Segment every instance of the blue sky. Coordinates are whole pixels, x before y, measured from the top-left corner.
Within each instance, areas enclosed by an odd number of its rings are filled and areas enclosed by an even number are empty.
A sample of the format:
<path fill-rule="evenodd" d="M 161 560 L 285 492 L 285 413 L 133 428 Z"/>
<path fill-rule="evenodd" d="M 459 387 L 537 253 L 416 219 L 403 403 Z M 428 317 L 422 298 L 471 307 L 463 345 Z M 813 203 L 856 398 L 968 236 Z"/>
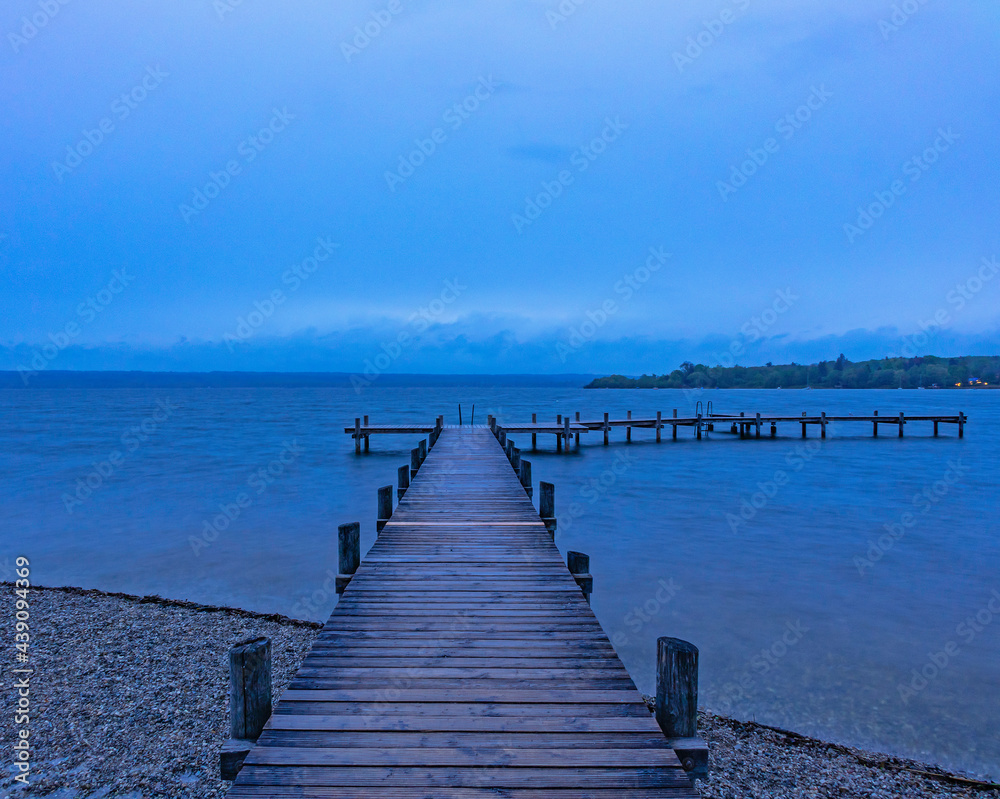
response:
<path fill-rule="evenodd" d="M 1000 279 L 990 265 L 999 254 L 1000 10 L 980 2 L 829 2 L 726 0 L 715 2 L 412 2 L 268 3 L 261 0 L 158 0 L 149 3 L 13 0 L 0 13 L 4 157 L 0 165 L 0 261 L 5 309 L 0 319 L 0 368 L 97 369 L 248 369 L 361 371 L 367 362 L 391 372 L 664 372 L 685 360 L 746 363 L 897 354 L 927 327 L 918 351 L 940 354 L 998 352 Z"/>

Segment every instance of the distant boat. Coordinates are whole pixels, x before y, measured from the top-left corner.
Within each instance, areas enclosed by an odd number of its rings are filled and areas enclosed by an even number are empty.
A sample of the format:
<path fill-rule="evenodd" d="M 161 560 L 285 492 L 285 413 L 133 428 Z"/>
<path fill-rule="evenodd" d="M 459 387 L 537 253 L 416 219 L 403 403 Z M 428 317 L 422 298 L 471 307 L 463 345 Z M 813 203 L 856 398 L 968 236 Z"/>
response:
<path fill-rule="evenodd" d="M 813 389 L 809 386 L 805 386 L 807 387 L 804 387 L 800 390 L 811 390 Z"/>

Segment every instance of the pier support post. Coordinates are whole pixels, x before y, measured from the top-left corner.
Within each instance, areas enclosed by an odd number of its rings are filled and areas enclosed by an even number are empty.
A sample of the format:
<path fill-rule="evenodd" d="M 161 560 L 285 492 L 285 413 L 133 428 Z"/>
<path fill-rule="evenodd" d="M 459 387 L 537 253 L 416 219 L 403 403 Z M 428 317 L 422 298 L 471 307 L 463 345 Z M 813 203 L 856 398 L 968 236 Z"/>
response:
<path fill-rule="evenodd" d="M 658 444 L 661 440 L 662 420 L 662 412 L 658 410 L 656 414 L 655 431 L 655 440 Z"/>
<path fill-rule="evenodd" d="M 696 421 L 697 431 L 696 436 L 698 441 L 702 439 L 702 414 L 698 412 Z"/>
<path fill-rule="evenodd" d="M 366 434 L 364 437 L 364 450 L 366 453 L 369 452 L 369 435 Z M 369 416 L 364 414 L 363 420 L 363 424 L 366 429 L 369 425 Z"/>
<path fill-rule="evenodd" d="M 629 443 L 631 442 L 631 437 L 632 429 L 631 425 L 627 425 L 626 430 L 626 442 Z M 631 420 L 632 416 L 632 412 L 630 409 L 627 413 L 627 419 Z"/>
<path fill-rule="evenodd" d="M 740 421 L 739 426 L 739 436 L 741 440 L 745 439 L 747 436 L 746 424 L 742 421 Z M 745 416 L 745 412 L 740 412 L 741 419 Z"/>
<path fill-rule="evenodd" d="M 958 435 L 960 439 L 964 437 L 964 426 L 966 422 L 967 418 L 963 411 L 959 413 L 958 428 Z"/>
<path fill-rule="evenodd" d="M 506 443 L 507 437 L 505 431 L 501 429 L 498 436 L 498 440 L 502 448 L 506 448 Z"/>
<path fill-rule="evenodd" d="M 555 513 L 554 490 L 554 484 L 540 481 L 539 486 L 540 491 L 539 510 L 539 514 L 543 523 L 554 539 L 557 524 Z"/>
<path fill-rule="evenodd" d="M 336 579 L 336 593 L 341 596 L 360 564 L 360 522 L 338 525 L 338 573 Z"/>
<path fill-rule="evenodd" d="M 904 427 L 905 421 L 903 412 L 900 412 L 898 419 L 898 437 L 903 439 L 904 435 Z"/>
<path fill-rule="evenodd" d="M 420 466 L 420 452 L 419 448 L 412 448 L 410 454 L 410 475 L 411 481 L 416 475 Z"/>
<path fill-rule="evenodd" d="M 410 472 L 410 467 L 404 465 L 399 467 L 397 471 L 398 477 L 397 499 L 401 499 L 409 486 Z"/>
<path fill-rule="evenodd" d="M 827 429 L 826 412 L 821 412 L 820 422 L 821 428 L 821 438 L 825 439 L 827 436 Z"/>
<path fill-rule="evenodd" d="M 775 438 L 777 434 L 777 427 L 776 422 L 772 421 L 770 427 L 770 437 Z"/>
<path fill-rule="evenodd" d="M 807 424 L 804 420 L 801 423 L 801 436 L 803 439 L 807 438 Z M 804 417 L 806 416 L 806 412 L 802 412 L 802 416 Z"/>
<path fill-rule="evenodd" d="M 354 434 L 355 444 L 355 453 L 360 455 L 361 449 L 361 418 L 356 416 L 355 421 L 355 430 Z"/>
<path fill-rule="evenodd" d="M 265 636 L 237 643 L 229 652 L 230 681 L 230 739 L 224 745 L 220 754 L 220 770 L 222 779 L 234 780 L 255 743 L 271 713 L 271 642 Z"/>
<path fill-rule="evenodd" d="M 533 452 L 537 450 L 537 433 L 533 432 L 531 438 L 531 448 Z M 532 424 L 537 424 L 537 413 L 533 413 L 531 418 Z"/>
<path fill-rule="evenodd" d="M 392 485 L 380 487 L 378 490 L 377 522 L 376 523 L 377 533 L 381 531 L 390 518 L 392 511 Z"/>
<path fill-rule="evenodd" d="M 511 465 L 516 474 L 520 474 L 520 467 L 521 463 L 520 450 L 516 446 L 511 448 Z"/>
<path fill-rule="evenodd" d="M 422 439 L 418 445 L 419 456 L 421 465 L 427 456 L 428 450 L 428 445 L 426 439 Z"/>
<path fill-rule="evenodd" d="M 590 561 L 589 556 L 583 553 L 572 551 L 567 551 L 567 564 L 570 572 L 574 577 L 577 584 L 581 589 L 588 604 L 590 603 L 590 598 L 593 588 L 593 578 L 589 570 Z"/>
<path fill-rule="evenodd" d="M 564 438 L 566 450 L 568 452 L 570 448 L 570 421 L 568 413 L 564 418 L 563 422 L 564 426 Z"/>
<path fill-rule="evenodd" d="M 878 438 L 878 420 L 874 418 L 873 423 L 873 437 Z M 874 417 L 878 417 L 880 411 L 875 410 L 873 414 Z"/>
<path fill-rule="evenodd" d="M 939 433 L 939 424 L 938 420 L 934 420 L 933 425 L 933 435 L 934 437 L 938 437 Z"/>
<path fill-rule="evenodd" d="M 677 426 L 676 422 L 672 424 L 672 439 L 675 440 L 677 439 Z M 673 418 L 676 420 L 678 416 L 678 411 L 675 407 L 673 410 Z"/>
<path fill-rule="evenodd" d="M 556 432 L 556 451 L 561 453 L 562 449 L 562 436 L 561 432 Z M 558 413 L 557 418 L 557 426 L 562 427 L 562 415 Z M 568 447 L 568 441 L 567 444 Z"/>
<path fill-rule="evenodd" d="M 531 470 L 531 462 L 525 459 L 521 459 L 519 465 L 519 476 L 521 484 L 530 500 L 533 495 L 532 477 Z"/>
<path fill-rule="evenodd" d="M 604 438 L 603 442 L 606 447 L 609 443 L 609 413 L 605 411 L 604 416 L 604 422 L 603 426 Z"/>
<path fill-rule="evenodd" d="M 762 426 L 761 415 L 758 411 L 756 414 L 756 428 L 755 437 L 760 440 L 762 433 Z"/>
<path fill-rule="evenodd" d="M 574 435 L 574 442 L 577 448 L 579 448 L 580 440 L 580 433 L 578 429 Z M 579 424 L 581 416 L 578 410 L 575 414 L 575 421 Z"/>
<path fill-rule="evenodd" d="M 691 779 L 706 779 L 708 772 L 708 748 L 706 743 L 697 736 L 698 661 L 698 649 L 694 645 L 679 639 L 668 637 L 659 637 L 657 643 L 657 678 L 655 702 L 655 718 Z"/>

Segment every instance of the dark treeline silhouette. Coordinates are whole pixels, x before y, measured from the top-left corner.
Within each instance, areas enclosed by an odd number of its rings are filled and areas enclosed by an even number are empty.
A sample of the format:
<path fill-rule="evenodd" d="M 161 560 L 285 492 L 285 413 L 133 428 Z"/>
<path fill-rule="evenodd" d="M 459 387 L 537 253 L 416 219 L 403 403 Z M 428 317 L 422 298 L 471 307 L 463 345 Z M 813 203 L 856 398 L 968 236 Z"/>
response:
<path fill-rule="evenodd" d="M 614 375 L 598 378 L 589 383 L 586 388 L 802 388 L 919 388 L 994 387 L 1000 385 L 1000 356 L 967 356 L 948 358 L 929 356 L 913 358 L 891 358 L 853 362 L 841 354 L 837 359 L 811 364 L 766 365 L 757 367 L 712 367 L 687 361 L 669 374 L 646 375 L 636 378 Z"/>

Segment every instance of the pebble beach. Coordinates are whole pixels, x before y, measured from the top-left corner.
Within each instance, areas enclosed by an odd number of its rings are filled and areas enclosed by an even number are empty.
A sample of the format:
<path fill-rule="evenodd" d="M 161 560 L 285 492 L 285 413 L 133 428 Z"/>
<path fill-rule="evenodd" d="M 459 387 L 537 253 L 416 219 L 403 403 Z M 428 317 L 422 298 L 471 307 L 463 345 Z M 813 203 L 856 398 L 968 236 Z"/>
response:
<path fill-rule="evenodd" d="M 274 696 L 276 702 L 320 629 L 318 624 L 239 610 L 69 588 L 31 590 L 32 757 L 29 787 L 16 784 L 9 756 L 0 775 L 0 796 L 93 799 L 124 797 L 131 799 L 200 799 L 224 796 L 230 784 L 218 777 L 218 754 L 228 734 L 228 648 L 238 641 L 263 634 L 272 640 Z M 710 777 L 697 785 L 702 795 L 713 799 L 872 798 L 972 797 L 1000 799 L 1000 790 L 970 775 L 952 775 L 934 766 L 811 739 L 789 732 L 702 712 L 698 724 L 710 747 Z M 0 738 L 4 752 L 10 752 L 15 733 L 13 713 L 0 715 Z M 4 628 L 0 636 L 5 652 L 14 651 L 13 629 Z M 2 691 L 9 698 L 12 692 L 7 680 Z"/>

